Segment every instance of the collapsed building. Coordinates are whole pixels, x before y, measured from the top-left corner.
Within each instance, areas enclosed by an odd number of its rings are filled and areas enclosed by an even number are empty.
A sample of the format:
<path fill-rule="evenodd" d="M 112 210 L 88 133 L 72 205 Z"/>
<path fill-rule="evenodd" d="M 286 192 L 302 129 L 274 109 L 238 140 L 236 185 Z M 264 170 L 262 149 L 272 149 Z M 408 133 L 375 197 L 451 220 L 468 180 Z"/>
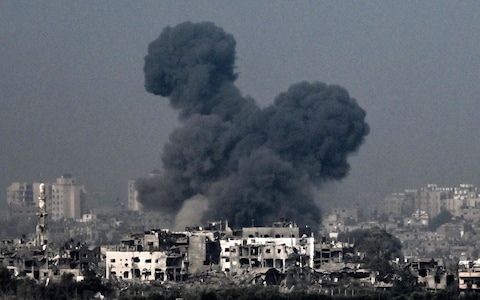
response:
<path fill-rule="evenodd" d="M 0 246 L 0 266 L 7 268 L 13 276 L 17 276 L 30 278 L 41 282 L 52 281 L 59 281 L 63 274 L 72 274 L 76 280 L 82 280 L 84 271 L 88 270 L 97 273 L 99 272 L 99 263 L 101 259 L 100 251 L 100 247 L 85 244 L 71 240 L 58 247 L 37 246 L 30 241 L 26 241 L 21 239 L 15 239 L 11 240 L 3 240 Z"/>
<path fill-rule="evenodd" d="M 195 274 L 212 271 L 222 271 L 230 275 L 237 275 L 261 268 L 275 268 L 284 273 L 290 266 L 296 266 L 314 268 L 315 241 L 310 228 L 299 228 L 295 223 L 283 221 L 274 223 L 273 227 L 250 227 L 234 232 L 228 227 L 228 222 L 212 222 L 206 227 L 187 227 L 184 232 L 172 232 L 168 230 L 153 230 L 136 235 L 131 235 L 123 240 L 119 246 L 110 246 L 105 248 L 106 278 L 110 279 L 132 281 L 147 281 L 151 280 L 170 281 L 177 281 L 184 280 L 188 274 Z"/>

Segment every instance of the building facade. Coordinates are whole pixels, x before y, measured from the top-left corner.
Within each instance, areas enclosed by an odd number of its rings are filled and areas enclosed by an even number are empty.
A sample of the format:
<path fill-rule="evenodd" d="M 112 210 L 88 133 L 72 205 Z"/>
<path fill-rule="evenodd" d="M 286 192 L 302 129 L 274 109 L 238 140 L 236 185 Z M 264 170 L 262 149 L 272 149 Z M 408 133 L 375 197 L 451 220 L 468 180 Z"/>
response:
<path fill-rule="evenodd" d="M 49 213 L 52 221 L 58 221 L 64 219 L 80 219 L 82 216 L 82 203 L 84 200 L 85 194 L 85 190 L 84 186 L 78 185 L 75 178 L 70 174 L 66 174 L 56 179 L 55 183 L 50 184 L 47 203 L 47 210 Z"/>
<path fill-rule="evenodd" d="M 9 217 L 15 218 L 20 217 L 20 218 L 29 217 L 35 216 L 38 207 L 38 203 L 39 189 L 40 183 L 13 182 L 7 189 L 6 197 Z"/>
<path fill-rule="evenodd" d="M 128 183 L 128 210 L 133 211 L 142 211 L 142 206 L 140 202 L 139 201 L 139 194 L 136 188 L 136 180 L 129 180 Z"/>
<path fill-rule="evenodd" d="M 46 203 L 46 210 L 51 221 L 58 221 L 64 219 L 80 219 L 82 215 L 82 204 L 85 198 L 85 187 L 77 184 L 75 178 L 70 174 L 65 174 L 52 183 L 45 183 Z M 29 183 L 13 182 L 7 189 L 7 204 L 9 217 L 30 217 L 36 215 L 38 207 L 38 201 L 40 182 Z"/>

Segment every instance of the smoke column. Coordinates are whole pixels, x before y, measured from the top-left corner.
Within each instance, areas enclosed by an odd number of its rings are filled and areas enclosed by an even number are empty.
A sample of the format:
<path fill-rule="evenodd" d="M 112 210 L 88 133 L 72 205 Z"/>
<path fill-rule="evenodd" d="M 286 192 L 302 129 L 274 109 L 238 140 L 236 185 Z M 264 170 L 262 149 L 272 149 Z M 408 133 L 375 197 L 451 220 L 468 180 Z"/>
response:
<path fill-rule="evenodd" d="M 144 66 L 146 91 L 169 99 L 172 107 L 178 110 L 183 124 L 172 132 L 162 154 L 163 171 L 161 175 L 140 180 L 137 185 L 142 205 L 176 215 L 187 200 L 196 195 L 203 195 L 210 200 L 203 219 L 214 220 L 227 219 L 236 227 L 249 226 L 254 219 L 256 225 L 269 225 L 283 216 L 301 224 L 316 225 L 320 220 L 320 211 L 313 199 L 312 189 L 329 180 L 337 180 L 346 176 L 349 170 L 348 155 L 358 150 L 369 130 L 364 111 L 344 88 L 319 82 L 302 82 L 295 84 L 277 96 L 272 105 L 262 109 L 252 99 L 244 97 L 234 85 L 237 75 L 235 71 L 235 38 L 210 22 L 198 23 L 185 22 L 174 27 L 166 27 L 157 39 L 150 43 Z"/>

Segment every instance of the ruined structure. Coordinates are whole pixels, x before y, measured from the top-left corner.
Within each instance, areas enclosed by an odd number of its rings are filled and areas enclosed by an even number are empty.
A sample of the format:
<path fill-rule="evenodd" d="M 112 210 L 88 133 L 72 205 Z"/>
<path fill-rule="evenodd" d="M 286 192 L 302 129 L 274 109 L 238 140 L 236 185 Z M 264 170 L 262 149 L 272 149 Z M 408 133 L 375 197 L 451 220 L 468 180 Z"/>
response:
<path fill-rule="evenodd" d="M 154 230 L 135 235 L 131 235 L 122 241 L 121 245 L 106 248 L 106 278 L 133 281 L 157 280 L 164 281 L 177 281 L 185 279 L 187 275 L 204 273 L 211 271 L 222 271 L 227 275 L 234 275 L 272 268 L 284 273 L 290 266 L 306 267 L 313 268 L 315 251 L 314 237 L 308 228 L 301 228 L 290 222 L 277 222 L 271 227 L 246 227 L 239 233 L 234 233 L 228 226 L 228 222 L 214 222 L 205 227 L 188 227 L 185 232 L 171 232 L 167 230 Z"/>

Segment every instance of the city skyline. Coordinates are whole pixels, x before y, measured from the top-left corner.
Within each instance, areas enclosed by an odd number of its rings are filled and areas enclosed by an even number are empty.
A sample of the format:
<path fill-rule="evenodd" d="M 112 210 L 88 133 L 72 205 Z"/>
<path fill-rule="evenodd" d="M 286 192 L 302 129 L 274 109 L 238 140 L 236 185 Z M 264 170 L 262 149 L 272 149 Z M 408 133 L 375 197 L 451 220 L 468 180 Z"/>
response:
<path fill-rule="evenodd" d="M 359 152 L 349 158 L 351 173 L 339 183 L 327 183 L 319 193 L 320 206 L 327 207 L 333 202 L 367 204 L 371 201 L 380 201 L 390 193 L 435 182 L 441 186 L 465 183 L 478 184 L 480 137 L 475 131 L 480 114 L 478 103 L 478 63 L 480 6 L 477 2 L 384 3 L 379 1 L 363 3 L 302 2 L 298 3 L 255 2 L 225 3 L 220 1 L 198 2 L 193 1 L 132 3 L 122 2 L 81 3 L 54 1 L 46 3 L 32 3 L 8 1 L 0 4 L 0 23 L 4 31 L 0 37 L 1 49 L 0 136 L 2 140 L 0 184 L 5 190 L 11 182 L 37 182 L 44 178 L 55 178 L 64 173 L 72 173 L 86 188 L 88 197 L 108 204 L 119 198 L 126 203 L 128 180 L 146 176 L 154 169 L 161 169 L 160 155 L 169 135 L 178 124 L 177 113 L 162 99 L 149 94 L 144 89 L 143 66 L 148 44 L 158 37 L 163 28 L 187 21 L 212 21 L 236 38 L 236 71 L 240 74 L 236 84 L 245 96 L 250 95 L 262 106 L 270 105 L 276 96 L 293 84 L 305 80 L 342 85 L 367 113 L 366 119 L 371 130 Z"/>

